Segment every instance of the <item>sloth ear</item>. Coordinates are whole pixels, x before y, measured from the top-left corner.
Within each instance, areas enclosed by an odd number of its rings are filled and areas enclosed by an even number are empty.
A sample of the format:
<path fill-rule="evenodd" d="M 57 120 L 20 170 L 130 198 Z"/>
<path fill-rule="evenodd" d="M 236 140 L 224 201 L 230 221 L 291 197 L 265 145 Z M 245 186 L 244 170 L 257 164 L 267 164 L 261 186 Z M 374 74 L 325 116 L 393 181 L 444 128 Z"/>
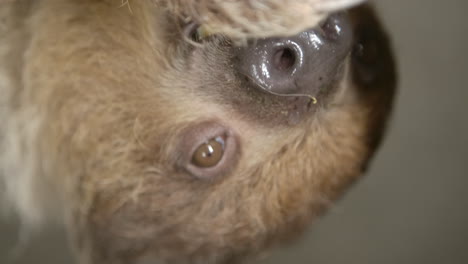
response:
<path fill-rule="evenodd" d="M 322 12 L 328 13 L 333 12 L 351 7 L 362 3 L 366 1 L 367 0 L 317 0 L 317 3 L 315 4 L 317 11 Z"/>

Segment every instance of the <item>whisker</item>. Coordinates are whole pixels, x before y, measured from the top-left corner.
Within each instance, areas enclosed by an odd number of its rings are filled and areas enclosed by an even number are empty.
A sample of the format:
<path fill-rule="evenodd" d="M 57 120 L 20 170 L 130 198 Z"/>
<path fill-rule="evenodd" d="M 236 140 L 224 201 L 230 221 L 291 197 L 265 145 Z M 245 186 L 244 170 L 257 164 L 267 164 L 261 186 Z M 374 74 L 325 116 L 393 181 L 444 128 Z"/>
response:
<path fill-rule="evenodd" d="M 261 84 L 257 82 L 247 75 L 243 73 L 240 73 L 243 75 L 254 83 L 254 84 L 259 86 L 260 88 L 266 92 L 276 96 L 285 97 L 306 97 L 310 99 L 314 105 L 318 103 L 318 102 L 317 98 L 311 95 L 307 94 L 298 93 L 294 94 L 283 94 L 274 92 L 269 90 Z"/>

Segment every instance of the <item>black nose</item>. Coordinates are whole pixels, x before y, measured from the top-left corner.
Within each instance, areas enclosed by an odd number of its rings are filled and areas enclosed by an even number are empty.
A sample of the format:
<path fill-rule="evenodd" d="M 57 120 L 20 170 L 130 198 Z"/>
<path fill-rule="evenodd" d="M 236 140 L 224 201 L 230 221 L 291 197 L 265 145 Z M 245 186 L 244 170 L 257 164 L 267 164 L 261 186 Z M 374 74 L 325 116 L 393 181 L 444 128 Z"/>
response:
<path fill-rule="evenodd" d="M 350 21 L 346 13 L 338 13 L 332 15 L 325 21 L 318 26 L 294 36 L 285 38 L 269 38 L 256 40 L 238 50 L 239 66 L 239 72 L 249 79 L 258 87 L 271 93 L 282 94 L 304 94 L 312 96 L 316 96 L 334 82 L 339 69 L 352 47 L 352 32 Z"/>

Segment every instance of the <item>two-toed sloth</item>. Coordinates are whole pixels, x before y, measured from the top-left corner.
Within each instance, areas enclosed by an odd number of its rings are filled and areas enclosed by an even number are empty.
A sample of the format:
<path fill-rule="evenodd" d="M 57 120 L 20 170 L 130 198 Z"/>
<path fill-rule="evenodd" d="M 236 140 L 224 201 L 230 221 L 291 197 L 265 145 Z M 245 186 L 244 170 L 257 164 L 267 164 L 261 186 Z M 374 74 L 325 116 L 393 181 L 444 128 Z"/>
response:
<path fill-rule="evenodd" d="M 152 257 L 171 263 L 237 263 L 263 250 L 294 238 L 354 181 L 362 174 L 381 139 L 392 103 L 396 76 L 388 40 L 371 8 L 365 4 L 342 12 L 336 9 L 360 1 L 352 0 L 268 0 L 258 1 L 132 0 L 2 0 L 0 4 L 0 177 L 4 202 L 20 215 L 23 226 L 32 227 L 49 220 L 65 223 L 80 264 L 106 264 L 133 263 Z"/>

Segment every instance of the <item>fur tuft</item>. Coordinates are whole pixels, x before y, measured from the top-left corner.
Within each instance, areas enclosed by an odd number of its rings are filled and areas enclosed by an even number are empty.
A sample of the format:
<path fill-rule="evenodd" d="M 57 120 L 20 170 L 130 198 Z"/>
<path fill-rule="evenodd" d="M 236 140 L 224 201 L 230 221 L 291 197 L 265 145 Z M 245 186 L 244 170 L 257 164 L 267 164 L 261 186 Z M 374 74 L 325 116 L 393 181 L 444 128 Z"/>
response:
<path fill-rule="evenodd" d="M 167 8 L 172 12 L 183 18 L 188 17 L 197 22 L 203 25 L 212 33 L 221 33 L 235 39 L 258 38 L 274 36 L 284 36 L 297 34 L 305 29 L 313 27 L 323 19 L 330 13 L 342 9 L 358 4 L 365 0 L 301 0 L 297 1 L 275 0 L 258 1 L 232 0 L 228 1 L 212 0 L 200 0 L 196 1 L 176 0 L 155 0 L 157 4 L 161 4 Z"/>

